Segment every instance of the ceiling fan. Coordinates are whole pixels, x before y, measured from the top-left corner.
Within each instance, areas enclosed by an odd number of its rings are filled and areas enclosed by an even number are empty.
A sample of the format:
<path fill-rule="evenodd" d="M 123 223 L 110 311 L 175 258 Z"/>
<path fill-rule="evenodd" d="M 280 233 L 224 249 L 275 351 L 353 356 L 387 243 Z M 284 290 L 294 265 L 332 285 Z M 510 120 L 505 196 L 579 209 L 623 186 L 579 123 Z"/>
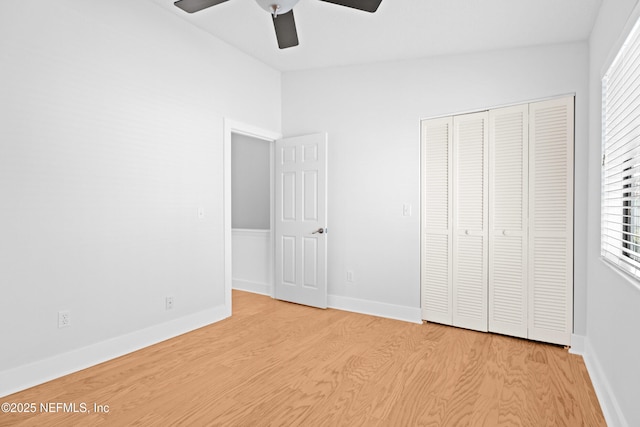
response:
<path fill-rule="evenodd" d="M 261 7 L 272 15 L 277 40 L 280 50 L 298 45 L 298 38 L 292 9 L 299 0 L 255 0 Z M 382 0 L 320 0 L 322 1 L 356 9 L 373 13 L 377 10 Z M 188 13 L 193 13 L 225 2 L 229 0 L 178 0 L 173 4 Z"/>

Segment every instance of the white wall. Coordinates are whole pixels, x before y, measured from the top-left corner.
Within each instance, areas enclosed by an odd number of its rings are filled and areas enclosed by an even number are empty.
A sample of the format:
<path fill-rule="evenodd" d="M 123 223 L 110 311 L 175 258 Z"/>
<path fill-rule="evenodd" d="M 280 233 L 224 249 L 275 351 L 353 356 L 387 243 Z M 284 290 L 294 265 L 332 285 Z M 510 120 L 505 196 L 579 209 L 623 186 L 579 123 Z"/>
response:
<path fill-rule="evenodd" d="M 272 295 L 272 284 L 273 268 L 271 230 L 242 229 L 233 229 L 232 234 L 232 288 L 267 295 Z"/>
<path fill-rule="evenodd" d="M 280 122 L 280 73 L 199 31 L 151 2 L 119 0 L 100 1 L 60 0 L 53 2 L 25 0 L 0 3 L 0 220 L 0 337 L 0 391 L 1 395 L 218 319 L 231 311 L 225 306 L 223 220 L 223 116 L 268 129 Z M 71 327 L 61 329 L 57 327 L 58 310 L 71 310 Z M 165 311 L 166 295 L 175 297 L 175 309 Z M 198 220 L 197 210 L 204 207 L 205 217 Z"/>
<path fill-rule="evenodd" d="M 319 131 L 329 132 L 329 236 L 328 283 L 330 295 L 405 307 L 415 313 L 420 304 L 419 221 L 419 119 L 523 102 L 576 92 L 576 140 L 575 301 L 575 333 L 585 334 L 586 280 L 585 248 L 586 243 L 586 210 L 588 76 L 588 48 L 586 42 L 399 62 L 284 73 L 282 78 L 283 96 L 283 133 L 288 136 Z M 402 203 L 412 204 L 412 217 L 402 217 Z M 346 282 L 346 270 L 354 270 L 354 284 Z"/>
<path fill-rule="evenodd" d="M 640 366 L 638 356 L 640 352 L 640 287 L 612 270 L 600 257 L 600 213 L 601 109 L 601 79 L 631 27 L 627 23 L 631 14 L 638 18 L 639 10 L 633 12 L 638 0 L 604 0 L 590 40 L 589 178 L 588 222 L 588 252 L 587 256 L 588 274 L 587 339 L 585 347 L 585 358 L 609 424 L 613 426 L 640 426 L 639 386 L 640 382 Z"/>
<path fill-rule="evenodd" d="M 231 162 L 232 174 L 231 178 L 232 190 L 232 228 L 267 230 L 270 229 L 271 189 L 271 173 L 270 156 L 271 144 L 267 141 L 240 134 L 232 133 L 232 140 L 231 145 L 232 149 Z"/>

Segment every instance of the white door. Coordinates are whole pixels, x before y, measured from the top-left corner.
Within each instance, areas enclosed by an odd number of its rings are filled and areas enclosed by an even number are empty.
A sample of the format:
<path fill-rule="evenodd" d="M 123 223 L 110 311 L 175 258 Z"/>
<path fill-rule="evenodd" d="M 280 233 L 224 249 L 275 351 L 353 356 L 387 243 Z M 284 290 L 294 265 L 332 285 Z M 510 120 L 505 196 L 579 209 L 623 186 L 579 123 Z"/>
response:
<path fill-rule="evenodd" d="M 487 332 L 487 281 L 488 227 L 488 112 L 482 112 L 453 117 L 454 130 L 453 135 L 453 173 L 454 179 L 453 200 L 453 325 Z"/>
<path fill-rule="evenodd" d="M 528 297 L 529 315 L 528 337 L 531 339 L 565 345 L 569 344 L 572 330 L 573 308 L 573 163 L 574 141 L 574 97 L 569 97 L 533 103 L 529 107 L 529 189 L 530 193 L 529 214 L 529 293 Z"/>
<path fill-rule="evenodd" d="M 429 321 L 451 325 L 453 321 L 452 310 L 452 190 L 453 170 L 452 166 L 453 132 L 453 117 L 447 117 L 422 121 L 421 144 L 422 214 L 421 223 L 421 278 L 422 318 Z"/>
<path fill-rule="evenodd" d="M 327 306 L 326 260 L 327 250 L 327 133 L 322 133 L 278 140 L 275 145 L 275 298 L 301 304 L 322 308 Z"/>
<path fill-rule="evenodd" d="M 489 286 L 489 331 L 525 338 L 527 337 L 527 291 L 528 287 L 527 260 L 528 182 L 528 104 L 497 109 L 489 111 Z"/>

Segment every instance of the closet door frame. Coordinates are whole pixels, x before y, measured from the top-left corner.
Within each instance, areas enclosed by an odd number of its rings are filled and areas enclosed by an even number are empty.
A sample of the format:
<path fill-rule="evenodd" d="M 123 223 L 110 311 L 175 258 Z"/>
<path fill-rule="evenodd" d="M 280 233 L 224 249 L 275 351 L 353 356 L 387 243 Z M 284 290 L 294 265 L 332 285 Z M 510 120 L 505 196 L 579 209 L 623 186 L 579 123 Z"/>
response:
<path fill-rule="evenodd" d="M 425 320 L 472 329 L 496 332 L 551 343 L 570 345 L 573 328 L 573 284 L 574 150 L 575 140 L 574 117 L 574 94 L 536 102 L 525 103 L 512 106 L 527 109 L 527 154 L 522 154 L 525 161 L 527 184 L 522 186 L 529 192 L 523 199 L 523 209 L 526 213 L 522 235 L 525 242 L 523 250 L 524 290 L 526 333 L 522 325 L 503 327 L 494 322 L 491 301 L 495 299 L 495 289 L 490 290 L 494 272 L 491 262 L 496 258 L 494 240 L 499 230 L 487 211 L 494 202 L 493 188 L 489 188 L 489 176 L 494 173 L 494 163 L 486 164 L 491 158 L 492 142 L 487 137 L 484 152 L 483 197 L 489 199 L 483 208 L 486 224 L 483 228 L 483 248 L 486 270 L 486 291 L 482 309 L 486 312 L 485 325 L 475 320 L 468 322 L 456 313 L 461 299 L 456 288 L 459 274 L 456 269 L 460 261 L 454 254 L 461 248 L 460 234 L 473 235 L 475 231 L 459 226 L 459 184 L 458 173 L 460 169 L 457 142 L 453 141 L 457 126 L 449 127 L 447 166 L 448 195 L 447 200 L 448 228 L 434 233 L 424 214 L 426 206 L 430 203 L 425 190 L 425 170 L 427 162 L 424 136 L 426 124 L 438 121 L 453 123 L 461 117 L 476 114 L 488 114 L 501 108 L 475 113 L 422 120 L 421 155 L 421 298 L 422 316 Z M 559 134 L 565 145 L 560 152 L 565 153 L 566 164 L 558 166 L 566 178 L 564 195 L 555 205 L 548 203 L 544 208 L 547 212 L 559 209 L 565 225 L 563 232 L 554 234 L 553 230 L 536 229 L 536 214 L 545 203 L 539 196 L 536 204 L 536 179 L 540 188 L 548 185 L 543 175 L 549 171 L 541 171 L 540 180 L 536 178 L 536 122 L 533 116 L 537 108 L 558 107 L 565 108 L 566 116 Z M 440 306 L 447 307 L 440 312 L 430 310 L 429 288 L 425 286 L 425 278 L 429 275 L 428 266 L 431 262 L 426 255 L 432 250 L 429 239 L 436 235 L 446 235 L 446 250 L 436 254 L 446 260 L 440 264 L 443 279 L 438 290 L 444 302 Z M 550 297 L 545 295 L 547 286 L 557 286 L 558 292 Z M 558 270 L 562 277 L 549 279 Z M 486 121 L 487 133 L 491 125 Z M 544 132 L 554 132 L 550 127 Z M 553 195 L 549 194 L 549 200 L 553 199 Z M 549 237 L 556 239 L 553 243 Z"/>

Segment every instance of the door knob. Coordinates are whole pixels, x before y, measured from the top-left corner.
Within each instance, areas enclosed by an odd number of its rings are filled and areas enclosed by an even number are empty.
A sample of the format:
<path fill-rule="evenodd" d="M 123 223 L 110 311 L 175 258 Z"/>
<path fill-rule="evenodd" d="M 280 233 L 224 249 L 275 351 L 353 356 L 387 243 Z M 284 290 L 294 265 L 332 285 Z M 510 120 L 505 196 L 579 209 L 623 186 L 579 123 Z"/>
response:
<path fill-rule="evenodd" d="M 322 228 L 320 228 L 315 231 L 311 233 L 313 234 L 323 234 L 325 232 L 324 228 L 320 227 Z"/>

